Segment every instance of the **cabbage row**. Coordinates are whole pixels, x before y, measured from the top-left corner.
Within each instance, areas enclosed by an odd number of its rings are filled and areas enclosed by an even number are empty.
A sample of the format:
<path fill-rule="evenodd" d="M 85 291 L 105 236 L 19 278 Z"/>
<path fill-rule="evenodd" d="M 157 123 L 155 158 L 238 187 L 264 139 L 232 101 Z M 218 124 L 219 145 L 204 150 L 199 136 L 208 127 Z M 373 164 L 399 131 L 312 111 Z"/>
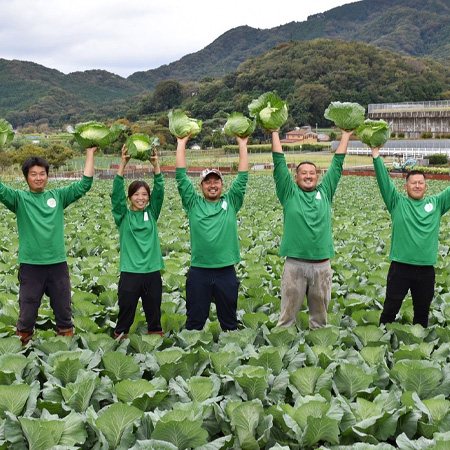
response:
<path fill-rule="evenodd" d="M 239 231 L 243 260 L 237 267 L 242 289 L 237 303 L 241 330 L 222 334 L 213 308 L 204 331 L 185 331 L 184 285 L 190 257 L 188 224 L 173 180 L 166 178 L 166 197 L 159 224 L 161 244 L 165 260 L 162 326 L 166 336 L 146 335 L 145 317 L 139 309 L 129 336 L 121 342 L 112 338 L 117 315 L 118 235 L 110 211 L 111 182 L 97 180 L 90 194 L 66 210 L 66 235 L 73 292 L 73 309 L 76 338 L 55 337 L 53 316 L 46 298 L 40 311 L 37 334 L 32 344 L 24 349 L 14 333 L 18 314 L 17 239 L 14 215 L 2 207 L 0 229 L 0 448 L 29 449 L 187 449 L 283 449 L 405 449 L 446 448 L 450 439 L 450 293 L 447 285 L 450 273 L 448 262 L 450 223 L 445 215 L 442 221 L 436 281 L 437 287 L 429 329 L 411 325 L 413 312 L 409 295 L 403 304 L 399 321 L 384 328 L 377 326 L 385 291 L 391 223 L 373 178 L 343 177 L 335 197 L 333 219 L 336 256 L 332 262 L 334 276 L 328 328 L 309 331 L 307 310 L 299 312 L 297 327 L 275 328 L 280 308 L 279 292 L 283 260 L 277 256 L 282 233 L 282 213 L 271 176 L 252 176 L 239 218 Z M 440 192 L 446 185 L 429 181 L 429 193 Z"/>

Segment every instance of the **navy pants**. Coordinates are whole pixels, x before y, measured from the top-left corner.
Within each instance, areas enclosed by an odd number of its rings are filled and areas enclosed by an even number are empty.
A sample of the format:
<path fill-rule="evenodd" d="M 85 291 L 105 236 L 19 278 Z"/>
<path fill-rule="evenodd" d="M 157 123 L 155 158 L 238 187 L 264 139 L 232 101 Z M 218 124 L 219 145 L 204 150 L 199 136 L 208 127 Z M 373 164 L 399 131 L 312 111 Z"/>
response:
<path fill-rule="evenodd" d="M 140 297 L 141 299 L 148 327 L 148 331 L 161 331 L 161 311 L 160 311 L 162 295 L 162 282 L 161 275 L 159 271 L 148 273 L 139 273 L 121 272 L 118 289 L 118 294 L 119 312 L 117 324 L 115 330 L 116 334 L 127 334 L 134 320 L 137 306 Z"/>
<path fill-rule="evenodd" d="M 218 319 L 222 329 L 226 331 L 236 330 L 238 326 L 236 313 L 238 292 L 240 283 L 237 278 L 234 265 L 221 268 L 207 268 L 191 267 L 187 275 L 186 288 L 186 300 L 187 316 L 186 329 L 191 330 L 202 330 L 206 321 L 209 316 L 210 307 L 213 297 L 215 301 Z"/>
<path fill-rule="evenodd" d="M 17 325 L 17 330 L 23 332 L 32 332 L 34 328 L 38 315 L 38 311 L 44 294 L 48 295 L 55 317 L 56 326 L 63 329 L 72 328 L 73 326 L 71 304 L 71 287 L 67 262 L 62 262 L 57 264 L 45 265 L 38 265 L 21 263 L 19 267 L 18 279 L 20 283 L 19 294 L 19 304 L 20 310 Z"/>
<path fill-rule="evenodd" d="M 428 319 L 430 306 L 434 295 L 435 281 L 435 271 L 433 266 L 419 266 L 406 264 L 393 261 L 390 266 L 387 280 L 386 297 L 383 310 L 380 319 L 380 324 L 390 323 L 394 321 L 404 299 L 409 289 L 411 291 L 414 313 L 413 324 L 420 324 L 424 327 L 428 327 Z"/>

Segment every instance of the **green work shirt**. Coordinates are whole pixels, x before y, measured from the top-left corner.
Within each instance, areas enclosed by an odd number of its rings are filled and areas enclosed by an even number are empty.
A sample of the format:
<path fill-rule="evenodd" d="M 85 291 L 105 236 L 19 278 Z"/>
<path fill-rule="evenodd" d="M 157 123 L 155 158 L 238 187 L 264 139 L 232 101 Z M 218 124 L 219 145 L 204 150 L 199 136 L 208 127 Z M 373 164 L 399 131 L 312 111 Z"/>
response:
<path fill-rule="evenodd" d="M 273 152 L 274 170 L 273 174 L 276 185 L 276 193 L 283 207 L 284 219 L 284 230 L 279 254 L 282 256 L 320 261 L 334 256 L 334 252 L 331 223 L 331 203 L 341 175 L 345 154 L 335 154 L 330 165 L 321 183 L 311 192 L 303 191 L 294 181 L 287 166 L 284 154 Z"/>
<path fill-rule="evenodd" d="M 239 172 L 230 189 L 218 202 L 207 201 L 204 197 L 197 194 L 186 172 L 186 168 L 176 168 L 176 179 L 183 206 L 189 218 L 191 247 L 191 265 L 195 267 L 210 268 L 218 268 L 237 264 L 241 259 L 238 239 L 237 224 L 237 214 L 243 203 L 248 177 L 248 171 Z"/>
<path fill-rule="evenodd" d="M 384 201 L 392 219 L 392 227 L 391 246 L 389 260 L 414 265 L 435 265 L 437 260 L 439 229 L 441 218 L 450 208 L 450 187 L 439 194 L 419 200 L 411 199 L 397 191 L 381 158 L 381 156 L 373 159 L 377 181 Z"/>
<path fill-rule="evenodd" d="M 117 175 L 114 180 L 111 198 L 113 216 L 120 233 L 120 272 L 143 273 L 149 273 L 161 270 L 164 266 L 159 239 L 157 227 L 157 223 L 162 207 L 164 196 L 164 182 L 162 174 L 155 174 L 153 191 L 151 193 L 149 204 L 145 207 L 143 211 L 134 211 L 128 208 L 124 186 L 124 177 Z"/>
<path fill-rule="evenodd" d="M 68 186 L 44 191 L 40 193 L 12 189 L 6 186 L 0 181 L 0 201 L 10 210 L 16 214 L 19 237 L 19 251 L 18 262 L 37 265 L 46 265 L 55 264 L 67 261 L 64 236 L 64 209 L 69 205 L 83 196 L 91 187 L 94 178 L 83 176 L 81 180 L 73 183 Z"/>

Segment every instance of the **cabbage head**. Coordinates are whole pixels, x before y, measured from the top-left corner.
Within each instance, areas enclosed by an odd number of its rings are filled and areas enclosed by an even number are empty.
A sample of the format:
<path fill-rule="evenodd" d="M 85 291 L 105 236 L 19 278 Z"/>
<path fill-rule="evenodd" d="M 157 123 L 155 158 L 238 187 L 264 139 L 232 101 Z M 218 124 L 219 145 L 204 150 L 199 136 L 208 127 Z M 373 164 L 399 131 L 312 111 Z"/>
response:
<path fill-rule="evenodd" d="M 380 120 L 376 121 L 368 119 L 357 129 L 357 135 L 361 141 L 367 145 L 372 148 L 380 147 L 386 143 L 390 138 L 390 126 L 384 120 Z"/>
<path fill-rule="evenodd" d="M 357 103 L 345 102 L 332 102 L 325 111 L 324 116 L 325 118 L 334 122 L 337 127 L 343 130 L 350 131 L 356 129 L 363 124 L 365 117 L 365 109 Z"/>
<path fill-rule="evenodd" d="M 0 148 L 4 147 L 7 144 L 14 139 L 14 134 L 12 125 L 4 119 L 0 119 Z"/>
<path fill-rule="evenodd" d="M 73 134 L 74 137 L 78 144 L 84 148 L 95 147 L 104 148 L 112 144 L 119 138 L 121 133 L 127 129 L 127 126 L 119 123 L 115 123 L 109 128 L 104 124 L 94 121 L 91 121 L 77 124 L 74 129 L 68 126 L 68 131 Z"/>
<path fill-rule="evenodd" d="M 251 117 L 255 117 L 257 124 L 266 129 L 271 130 L 279 129 L 287 120 L 288 116 L 288 105 L 273 93 L 272 92 L 268 92 L 261 95 L 258 99 L 254 99 L 248 106 L 249 112 Z"/>
<path fill-rule="evenodd" d="M 191 137 L 196 137 L 200 133 L 202 125 L 202 121 L 200 120 L 190 118 L 185 114 L 181 112 L 175 112 L 171 111 L 168 115 L 169 121 L 169 129 L 172 134 L 179 138 L 183 138 L 191 134 Z"/>
<path fill-rule="evenodd" d="M 250 135 L 255 131 L 256 125 L 256 119 L 251 120 L 246 117 L 241 113 L 237 112 L 233 112 L 232 114 L 228 115 L 228 119 L 224 127 L 224 131 L 227 135 L 232 136 L 236 135 L 240 137 L 246 137 Z"/>
<path fill-rule="evenodd" d="M 137 133 L 128 137 L 126 142 L 126 146 L 128 150 L 128 154 L 133 158 L 143 161 L 149 160 L 150 157 L 153 156 L 154 149 L 160 144 L 159 138 L 155 136 L 150 137 L 146 134 L 142 133 Z"/>

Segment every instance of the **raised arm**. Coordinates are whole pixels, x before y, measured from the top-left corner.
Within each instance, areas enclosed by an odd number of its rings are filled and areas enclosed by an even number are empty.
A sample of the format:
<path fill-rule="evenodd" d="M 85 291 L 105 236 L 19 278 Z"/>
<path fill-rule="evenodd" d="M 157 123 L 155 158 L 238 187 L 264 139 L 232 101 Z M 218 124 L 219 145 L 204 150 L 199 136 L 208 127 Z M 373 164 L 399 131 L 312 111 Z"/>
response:
<path fill-rule="evenodd" d="M 272 138 L 272 152 L 275 153 L 283 153 L 283 152 L 279 136 L 279 131 L 277 130 L 271 130 Z"/>
<path fill-rule="evenodd" d="M 187 136 L 183 138 L 178 138 L 177 136 L 177 144 L 176 159 L 175 164 L 176 168 L 186 168 L 186 157 L 185 153 L 186 149 L 186 145 L 190 138 L 190 135 Z"/>
<path fill-rule="evenodd" d="M 161 171 L 159 163 L 157 151 L 156 147 L 155 146 L 153 154 L 149 159 L 154 169 L 154 174 L 156 175 L 161 173 Z"/>
<path fill-rule="evenodd" d="M 124 175 L 124 171 L 125 167 L 129 161 L 131 157 L 131 156 L 127 154 L 128 149 L 127 148 L 125 144 L 124 144 L 121 150 L 121 158 L 122 156 L 121 162 L 118 169 L 117 174 L 118 175 L 123 177 Z"/>
<path fill-rule="evenodd" d="M 98 147 L 93 147 L 89 148 L 86 148 L 86 161 L 85 165 L 84 174 L 87 177 L 93 177 L 94 175 L 94 155 Z"/>
<path fill-rule="evenodd" d="M 238 137 L 240 136 L 235 135 L 237 141 L 239 146 L 239 160 L 238 171 L 240 172 L 244 171 L 248 171 L 248 152 L 247 148 L 248 136 L 244 138 Z"/>
<path fill-rule="evenodd" d="M 356 130 L 349 131 L 341 130 L 342 134 L 340 142 L 338 147 L 336 151 L 336 154 L 346 154 L 347 152 L 348 143 L 350 139 L 350 137 L 354 132 Z"/>
<path fill-rule="evenodd" d="M 379 154 L 380 147 L 371 148 L 373 157 L 373 161 L 377 182 L 379 186 L 380 192 L 384 201 L 389 212 L 391 212 L 397 200 L 400 195 L 397 191 L 394 184 L 391 179 L 387 169 Z"/>

